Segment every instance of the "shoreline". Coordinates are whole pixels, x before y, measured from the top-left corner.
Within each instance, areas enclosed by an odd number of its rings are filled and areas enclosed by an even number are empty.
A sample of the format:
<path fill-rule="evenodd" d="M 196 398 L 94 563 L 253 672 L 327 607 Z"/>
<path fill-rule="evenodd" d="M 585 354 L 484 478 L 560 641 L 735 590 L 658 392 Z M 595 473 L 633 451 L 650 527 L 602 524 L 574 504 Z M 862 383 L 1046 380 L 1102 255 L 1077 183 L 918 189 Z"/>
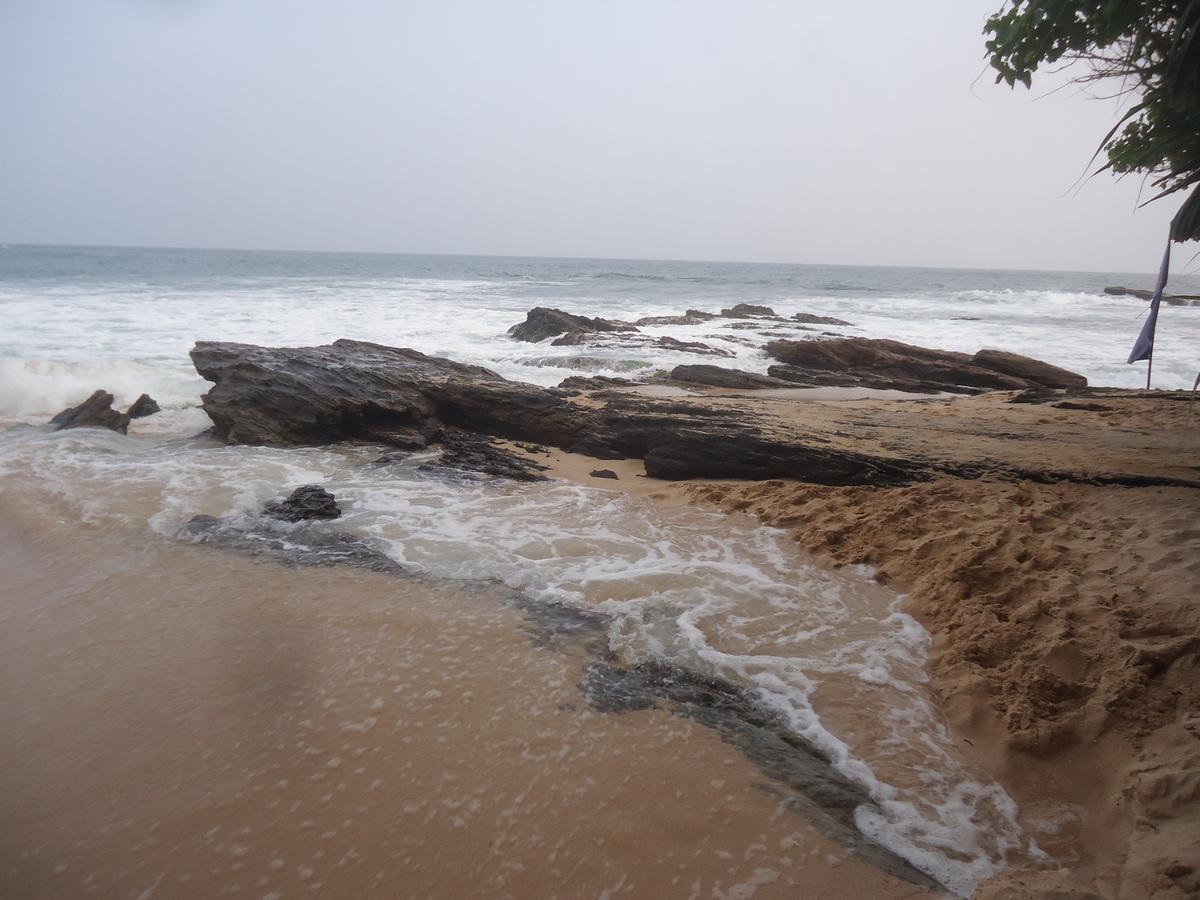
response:
<path fill-rule="evenodd" d="M 1200 871 L 1200 851 L 1193 840 L 1200 818 L 1200 688 L 1193 678 L 1200 632 L 1200 491 L 1194 488 L 947 478 L 912 486 L 829 487 L 792 481 L 660 480 L 647 476 L 642 460 L 607 460 L 556 450 L 534 455 L 552 477 L 642 496 L 667 509 L 695 503 L 785 530 L 813 557 L 835 568 L 848 564 L 873 566 L 877 580 L 905 593 L 904 608 L 930 632 L 934 641 L 928 661 L 931 686 L 956 738 L 970 746 L 969 757 L 1008 789 L 1021 808 L 1021 822 L 1064 868 L 1058 870 L 1010 869 L 984 882 L 974 895 L 982 900 L 1007 900 L 1057 891 L 1064 897 L 1183 897 Z M 1119 408 L 1122 431 L 1140 427 L 1149 438 L 1158 422 L 1157 452 L 1168 454 L 1193 434 L 1191 403 L 1170 402 L 1156 414 L 1137 408 L 1145 400 L 1109 397 Z M 757 392 L 711 391 L 713 398 L 757 398 Z M 591 469 L 612 469 L 620 480 L 590 478 Z M 1078 463 L 1073 441 L 1055 451 Z M 1103 459 L 1103 442 L 1088 447 Z M 1009 629 L 1009 618 L 1028 620 Z"/>
<path fill-rule="evenodd" d="M 917 877 L 907 881 L 847 847 L 765 778 L 735 740 L 664 706 L 607 711 L 589 705 L 577 686 L 587 658 L 574 639 L 547 637 L 516 608 L 483 588 L 401 578 L 350 567 L 294 568 L 215 547 L 153 539 L 130 544 L 137 526 L 70 524 L 70 508 L 44 493 L 13 492 L 0 501 L 0 562 L 15 575 L 5 583 L 2 666 L 9 691 L 0 702 L 19 740 L 4 745 L 0 814 L 15 837 L 0 868 L 0 886 L 21 897 L 58 897 L 65 891 L 114 895 L 152 890 L 179 897 L 255 894 L 467 896 L 493 892 L 525 896 L 628 890 L 659 896 L 685 896 L 694 889 L 759 898 L 853 894 L 902 900 L 941 894 Z"/>

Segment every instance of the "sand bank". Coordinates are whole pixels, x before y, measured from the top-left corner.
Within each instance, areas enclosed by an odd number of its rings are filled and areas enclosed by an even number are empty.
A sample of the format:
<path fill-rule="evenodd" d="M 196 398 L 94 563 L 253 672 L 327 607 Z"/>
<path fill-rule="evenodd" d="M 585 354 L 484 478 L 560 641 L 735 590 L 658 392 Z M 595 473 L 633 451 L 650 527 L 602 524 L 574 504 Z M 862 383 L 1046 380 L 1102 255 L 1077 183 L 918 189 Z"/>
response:
<path fill-rule="evenodd" d="M 556 475 L 584 479 L 593 467 L 611 468 L 621 476 L 610 487 L 636 491 L 663 503 L 709 503 L 791 530 L 798 542 L 833 565 L 857 563 L 875 566 L 880 580 L 908 593 L 907 607 L 932 632 L 931 681 L 961 741 L 1021 802 L 1023 824 L 1068 873 L 1007 873 L 982 886 L 980 897 L 1038 896 L 1052 889 L 1119 897 L 1184 897 L 1200 890 L 1200 567 L 1200 489 L 1159 484 L 1196 482 L 1200 468 L 1200 412 L 1189 399 L 1108 392 L 1066 407 L 1010 402 L 1012 394 L 941 400 L 788 403 L 768 394 L 722 392 L 708 400 L 716 406 L 747 405 L 759 426 L 816 434 L 833 443 L 899 456 L 948 461 L 978 469 L 979 478 L 946 477 L 899 487 L 828 487 L 783 480 L 662 482 L 643 477 L 637 460 L 614 465 L 555 452 L 549 459 Z"/>

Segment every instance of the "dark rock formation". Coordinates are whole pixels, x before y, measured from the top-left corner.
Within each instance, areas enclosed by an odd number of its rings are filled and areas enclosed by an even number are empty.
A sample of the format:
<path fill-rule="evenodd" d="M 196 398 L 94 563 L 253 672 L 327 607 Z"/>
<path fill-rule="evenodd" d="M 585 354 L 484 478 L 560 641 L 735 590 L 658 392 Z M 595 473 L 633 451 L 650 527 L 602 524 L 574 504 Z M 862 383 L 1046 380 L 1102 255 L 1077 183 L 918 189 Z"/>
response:
<path fill-rule="evenodd" d="M 1067 389 L 1079 389 L 1087 387 L 1087 379 L 1083 376 L 1032 358 L 1005 351 L 983 349 L 974 354 L 972 361 L 974 365 L 1023 379 L 1037 386 Z"/>
<path fill-rule="evenodd" d="M 299 445 L 358 439 L 399 446 L 415 432 L 427 436 L 455 429 L 545 445 L 602 458 L 642 458 L 649 476 L 675 480 L 698 477 L 759 479 L 789 477 L 821 484 L 900 484 L 930 478 L 937 469 L 925 462 L 890 458 L 831 446 L 821 437 L 761 430 L 745 412 L 712 407 L 706 403 L 647 397 L 625 392 L 609 392 L 603 405 L 574 403 L 565 392 L 506 381 L 495 373 L 406 350 L 344 339 L 327 346 L 303 348 L 265 348 L 242 344 L 199 342 L 191 353 L 200 375 L 216 384 L 202 399 L 216 436 L 233 443 Z M 475 465 L 452 454 L 442 465 Z"/>
<path fill-rule="evenodd" d="M 656 346 L 666 349 L 699 354 L 727 357 L 732 357 L 736 355 L 730 351 L 713 347 L 698 341 L 685 341 L 666 336 L 657 338 L 654 342 Z"/>
<path fill-rule="evenodd" d="M 785 380 L 729 368 L 709 365 L 682 365 L 674 368 L 668 377 L 671 381 L 725 388 L 740 389 L 786 388 L 797 386 Z"/>
<path fill-rule="evenodd" d="M 1133 289 L 1117 286 L 1104 287 L 1105 294 L 1120 296 L 1129 296 L 1141 300 L 1151 300 L 1154 292 L 1150 290 Z M 1163 294 L 1162 302 L 1174 306 L 1200 306 L 1200 295 L 1171 295 Z"/>
<path fill-rule="evenodd" d="M 766 346 L 768 354 L 787 365 L 770 369 L 771 376 L 808 384 L 861 387 L 925 392 L 931 389 L 967 393 L 989 390 L 1021 390 L 1032 387 L 1087 386 L 1083 377 L 1033 359 L 999 351 L 984 350 L 973 355 L 925 348 L 894 341 L 859 338 L 840 338 L 822 341 L 776 340 Z"/>
<path fill-rule="evenodd" d="M 402 566 L 364 540 L 348 533 L 335 531 L 308 522 L 286 525 L 265 516 L 248 524 L 236 524 L 221 518 L 201 515 L 192 518 L 180 531 L 179 536 L 184 540 L 217 545 L 252 557 L 267 558 L 288 566 L 351 566 L 392 575 L 406 575 Z"/>
<path fill-rule="evenodd" d="M 685 341 L 667 336 L 655 338 L 641 334 L 596 332 L 577 329 L 562 335 L 551 342 L 551 346 L 571 346 L 596 345 L 637 348 L 651 346 L 669 350 L 706 355 L 729 357 L 735 355 L 729 351 L 713 347 L 698 341 Z"/>
<path fill-rule="evenodd" d="M 529 482 L 547 480 L 541 473 L 549 468 L 537 463 L 524 456 L 504 448 L 487 436 L 460 432 L 450 432 L 443 439 L 441 456 L 436 464 L 427 464 L 419 467 L 425 471 L 450 470 L 454 472 L 478 474 Z"/>
<path fill-rule="evenodd" d="M 578 391 L 603 389 L 617 387 L 631 386 L 636 383 L 631 380 L 617 377 L 601 376 L 572 376 L 565 379 L 559 384 L 559 388 Z"/>
<path fill-rule="evenodd" d="M 538 342 L 554 336 L 570 332 L 637 332 L 637 327 L 629 323 L 589 317 L 571 314 L 555 308 L 536 307 L 528 313 L 525 321 L 514 326 L 508 330 L 508 334 L 517 340 L 529 342 Z"/>
<path fill-rule="evenodd" d="M 727 318 L 764 317 L 776 318 L 776 313 L 772 308 L 764 306 L 744 303 L 740 303 L 730 308 L 722 309 L 720 315 Z"/>
<path fill-rule="evenodd" d="M 852 323 L 833 317 L 822 316 L 805 313 L 796 313 L 791 317 L 793 321 L 806 324 L 821 324 L 837 326 L 851 326 Z"/>
<path fill-rule="evenodd" d="M 161 409 L 157 402 L 147 394 L 142 393 L 131 405 L 126 412 L 130 419 L 140 418 L 155 414 L 161 411 Z"/>
<path fill-rule="evenodd" d="M 202 400 L 216 436 L 233 443 L 296 445 L 358 439 L 405 447 L 436 440 L 442 431 L 436 403 L 466 385 L 506 384 L 500 376 L 488 370 L 406 350 L 364 342 L 343 340 L 322 347 L 273 349 L 234 343 L 198 342 L 190 355 L 201 376 L 217 384 Z"/>
<path fill-rule="evenodd" d="M 311 484 L 298 487 L 286 499 L 266 504 L 263 509 L 263 515 L 283 521 L 294 522 L 317 519 L 334 519 L 341 516 L 341 511 L 336 502 L 334 495 L 323 489 L 320 485 Z"/>
<path fill-rule="evenodd" d="M 644 317 L 635 321 L 633 325 L 640 326 L 683 325 L 699 324 L 720 317 L 716 314 L 710 313 L 692 309 L 688 309 L 684 314 L 673 316 L 664 316 Z"/>
<path fill-rule="evenodd" d="M 65 409 L 53 417 L 49 422 L 58 430 L 83 427 L 101 427 L 125 434 L 130 422 L 130 416 L 112 408 L 113 395 L 101 389 L 96 391 L 86 400 L 77 406 Z"/>
<path fill-rule="evenodd" d="M 589 473 L 590 477 L 605 479 L 619 480 L 619 475 L 610 469 L 596 469 Z"/>

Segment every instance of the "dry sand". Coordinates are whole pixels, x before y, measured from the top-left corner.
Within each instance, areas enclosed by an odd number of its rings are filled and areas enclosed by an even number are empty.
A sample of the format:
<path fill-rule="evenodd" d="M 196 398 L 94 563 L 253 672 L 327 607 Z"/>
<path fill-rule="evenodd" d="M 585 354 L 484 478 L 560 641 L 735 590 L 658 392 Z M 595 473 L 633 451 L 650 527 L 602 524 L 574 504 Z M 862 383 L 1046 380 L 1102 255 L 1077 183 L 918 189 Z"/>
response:
<path fill-rule="evenodd" d="M 816 436 L 826 442 L 888 455 L 975 464 L 985 471 L 1022 469 L 1055 475 L 1038 481 L 1010 477 L 944 478 L 900 488 L 824 487 L 784 481 L 663 483 L 640 477 L 639 462 L 602 462 L 556 453 L 549 458 L 557 475 L 584 479 L 593 467 L 611 468 L 622 477 L 610 487 L 636 491 L 666 503 L 698 502 L 748 514 L 793 532 L 798 543 L 833 564 L 864 563 L 876 566 L 880 579 L 908 593 L 908 608 L 935 636 L 930 675 L 956 732 L 1021 803 L 1023 823 L 1067 871 L 1047 873 L 1011 871 L 984 883 L 978 897 L 1092 896 L 1177 898 L 1200 896 L 1200 491 L 1197 487 L 1132 487 L 1078 483 L 1082 479 L 1136 476 L 1200 482 L 1200 412 L 1193 401 L 1116 392 L 1088 399 L 1086 410 L 1009 403 L 1010 395 L 916 401 L 796 402 L 776 397 L 715 391 L 707 402 L 744 407 L 757 426 Z"/>

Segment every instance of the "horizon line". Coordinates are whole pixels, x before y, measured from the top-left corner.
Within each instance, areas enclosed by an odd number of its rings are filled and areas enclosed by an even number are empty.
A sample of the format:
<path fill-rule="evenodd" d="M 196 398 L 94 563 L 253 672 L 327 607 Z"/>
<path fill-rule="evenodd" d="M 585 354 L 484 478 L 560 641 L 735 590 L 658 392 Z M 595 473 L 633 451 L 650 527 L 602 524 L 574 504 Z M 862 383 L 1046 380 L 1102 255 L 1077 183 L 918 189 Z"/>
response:
<path fill-rule="evenodd" d="M 390 256 L 533 260 L 538 259 L 598 262 L 677 263 L 723 265 L 900 269 L 1031 273 L 1154 275 L 1153 271 L 1138 272 L 1130 271 L 1076 269 L 1050 269 L 984 266 L 940 266 L 913 264 L 853 263 L 828 263 L 646 257 L 467 253 L 408 251 L 257 247 L 243 247 L 85 243 L 57 243 L 14 241 L 0 241 L 0 250 L 14 247 L 115 250 L 185 251 L 270 254 L 332 254 L 366 256 Z M 1180 272 L 1175 277 L 1192 277 L 1198 273 Z"/>

